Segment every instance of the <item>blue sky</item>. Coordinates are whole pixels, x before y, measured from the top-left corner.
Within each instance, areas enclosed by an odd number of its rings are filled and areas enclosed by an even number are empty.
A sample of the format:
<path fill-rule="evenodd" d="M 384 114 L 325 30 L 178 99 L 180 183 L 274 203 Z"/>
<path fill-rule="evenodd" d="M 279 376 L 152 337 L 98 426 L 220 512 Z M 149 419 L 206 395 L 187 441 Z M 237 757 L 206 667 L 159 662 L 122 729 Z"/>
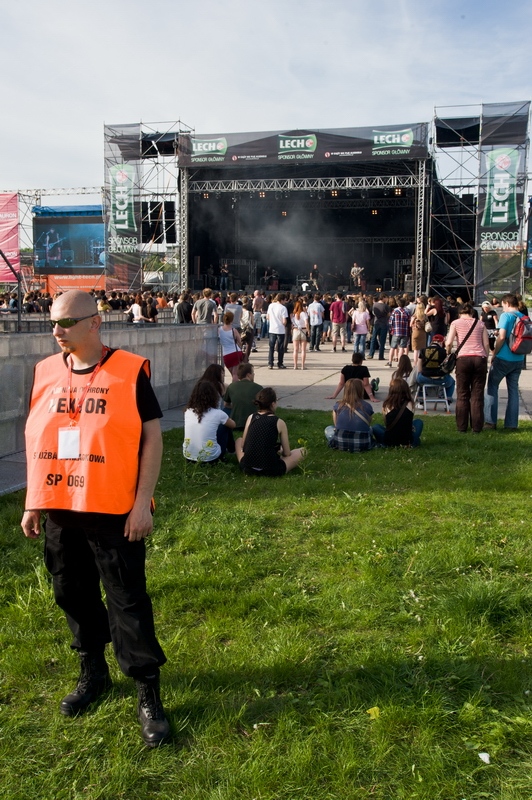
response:
<path fill-rule="evenodd" d="M 0 132 L 0 189 L 96 186 L 103 182 L 103 123 L 148 122 L 182 120 L 200 133 L 395 124 L 431 120 L 435 107 L 530 99 L 532 95 L 529 60 L 532 38 L 532 2 L 523 2 L 403 0 L 147 0 L 94 0 L 90 3 L 61 0 L 20 0 L 3 5 L 0 17 L 0 63 L 4 112 Z"/>

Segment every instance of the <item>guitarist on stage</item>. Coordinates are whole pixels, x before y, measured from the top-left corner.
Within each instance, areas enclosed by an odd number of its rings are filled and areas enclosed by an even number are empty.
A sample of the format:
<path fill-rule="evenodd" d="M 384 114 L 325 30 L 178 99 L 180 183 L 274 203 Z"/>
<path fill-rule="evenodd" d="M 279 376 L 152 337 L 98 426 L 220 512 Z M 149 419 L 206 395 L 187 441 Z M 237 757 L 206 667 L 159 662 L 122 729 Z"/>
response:
<path fill-rule="evenodd" d="M 62 240 L 56 230 L 52 228 L 46 234 L 45 246 L 46 264 L 49 265 L 49 262 L 57 262 L 61 260 L 62 256 L 62 249 L 60 245 Z"/>

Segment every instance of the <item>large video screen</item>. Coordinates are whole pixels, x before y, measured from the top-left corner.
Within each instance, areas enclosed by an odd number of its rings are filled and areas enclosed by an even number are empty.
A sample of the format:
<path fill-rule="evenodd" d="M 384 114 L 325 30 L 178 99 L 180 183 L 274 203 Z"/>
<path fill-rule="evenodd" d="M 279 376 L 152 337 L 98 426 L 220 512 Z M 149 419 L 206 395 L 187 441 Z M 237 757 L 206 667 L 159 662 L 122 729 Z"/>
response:
<path fill-rule="evenodd" d="M 105 269 L 105 247 L 103 218 L 95 216 L 67 216 L 51 217 L 34 217 L 33 223 L 34 243 L 34 271 L 38 274 L 61 274 L 65 275 L 78 273 L 89 274 L 102 273 Z"/>

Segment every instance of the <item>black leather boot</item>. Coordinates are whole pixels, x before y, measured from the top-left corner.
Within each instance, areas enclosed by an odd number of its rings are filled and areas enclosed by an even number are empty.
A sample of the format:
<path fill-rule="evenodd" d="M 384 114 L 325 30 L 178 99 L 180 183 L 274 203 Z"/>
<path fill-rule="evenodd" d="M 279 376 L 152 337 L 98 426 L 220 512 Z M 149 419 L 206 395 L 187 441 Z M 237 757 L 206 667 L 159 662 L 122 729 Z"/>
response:
<path fill-rule="evenodd" d="M 77 685 L 73 691 L 62 699 L 60 706 L 61 714 L 72 717 L 85 711 L 87 707 L 110 688 L 112 684 L 107 663 L 103 652 L 99 653 L 89 653 L 80 651 L 81 670 Z"/>
<path fill-rule="evenodd" d="M 136 681 L 138 693 L 138 701 L 137 712 L 139 721 L 141 725 L 141 735 L 146 747 L 156 747 L 169 737 L 170 729 L 160 697 L 159 682 L 159 674 L 147 676 L 142 680 Z"/>

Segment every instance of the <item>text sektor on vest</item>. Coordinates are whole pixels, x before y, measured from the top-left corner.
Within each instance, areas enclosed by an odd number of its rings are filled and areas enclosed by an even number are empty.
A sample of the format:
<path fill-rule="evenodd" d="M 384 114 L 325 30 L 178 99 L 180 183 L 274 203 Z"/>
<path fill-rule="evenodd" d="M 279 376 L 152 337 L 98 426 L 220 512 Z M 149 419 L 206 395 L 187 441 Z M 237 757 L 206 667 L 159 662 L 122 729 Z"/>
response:
<path fill-rule="evenodd" d="M 68 413 L 75 414 L 76 408 L 76 402 L 75 398 L 60 397 L 60 398 L 51 398 L 48 409 L 48 413 Z M 89 397 L 83 402 L 82 411 L 86 413 L 106 414 L 106 408 L 107 402 L 104 398 Z"/>

